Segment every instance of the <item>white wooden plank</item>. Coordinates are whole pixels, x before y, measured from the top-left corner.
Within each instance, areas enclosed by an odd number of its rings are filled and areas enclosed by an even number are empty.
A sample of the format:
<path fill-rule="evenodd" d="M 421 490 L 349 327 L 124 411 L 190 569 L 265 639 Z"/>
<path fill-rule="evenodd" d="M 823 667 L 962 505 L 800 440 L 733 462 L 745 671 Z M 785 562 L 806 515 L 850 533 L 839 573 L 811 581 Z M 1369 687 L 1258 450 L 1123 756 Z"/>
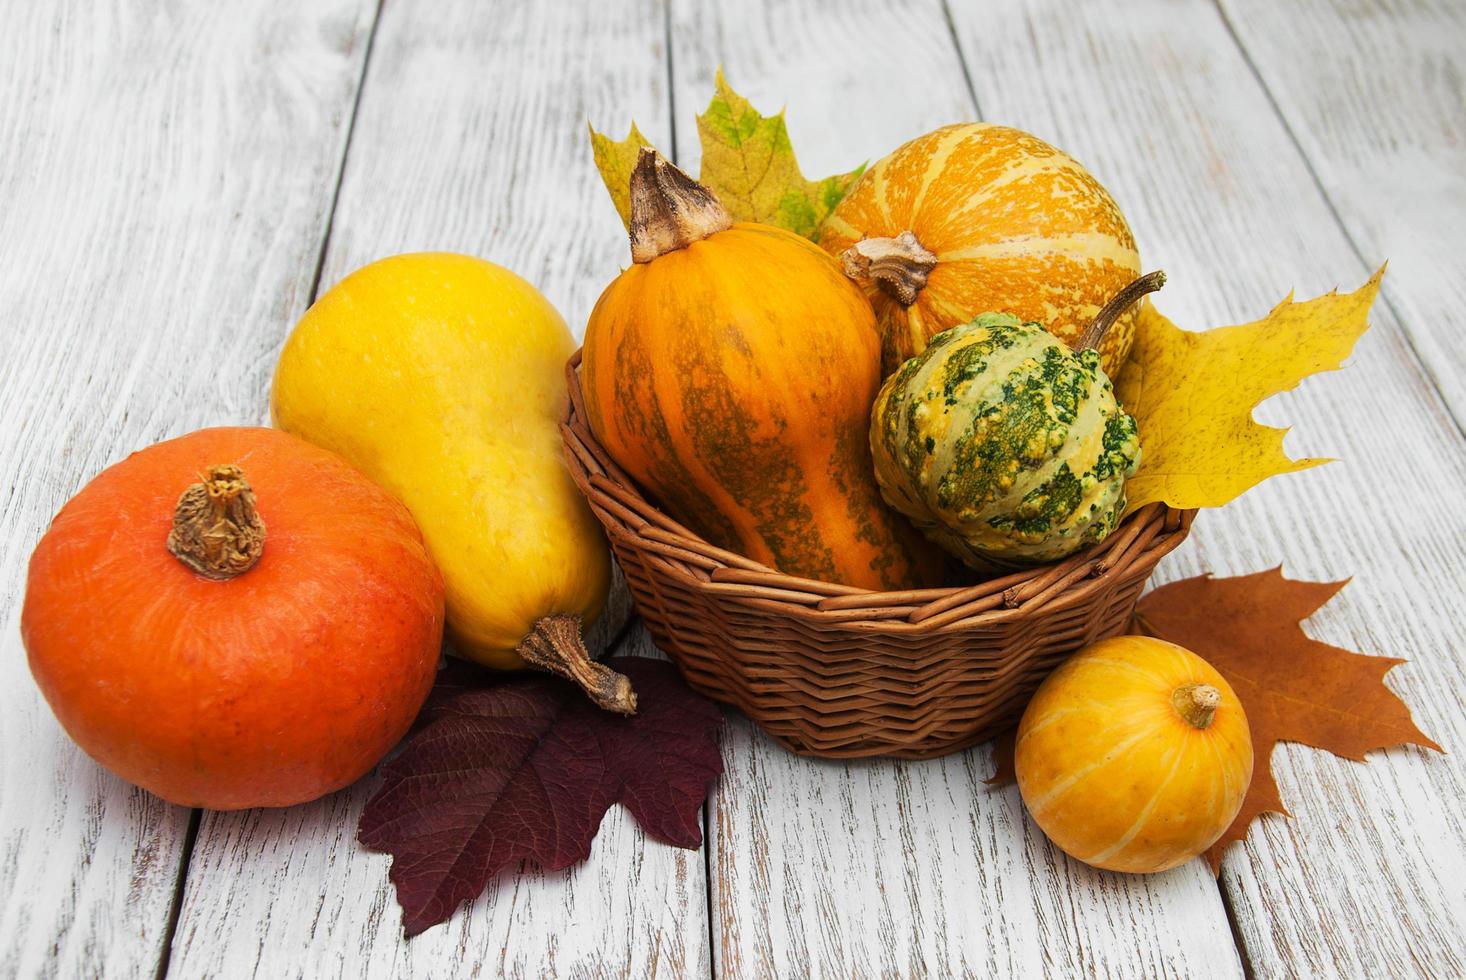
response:
<path fill-rule="evenodd" d="M 0 976 L 146 976 L 157 967 L 174 898 L 189 810 L 169 806 L 103 772 L 66 739 L 29 678 L 18 634 L 19 604 L 28 554 L 59 505 L 99 469 L 147 443 L 208 423 L 263 420 L 266 376 L 281 324 L 300 311 L 313 275 L 374 4 L 365 0 L 334 0 L 313 5 L 54 2 L 6 5 L 0 50 L 0 285 L 0 525 L 8 530 L 0 546 L 0 801 Z"/>
<path fill-rule="evenodd" d="M 711 848 L 716 965 L 720 974 L 739 976 L 1008 975 L 1237 975 L 1241 967 L 1217 886 L 1199 863 L 1150 880 L 1095 872 L 1057 853 L 1024 818 L 1015 788 L 993 793 L 981 783 L 991 770 L 986 747 L 929 762 L 821 762 L 791 756 L 742 718 L 732 720 L 724 754 L 727 771 L 714 796 Z M 788 101 L 789 128 L 805 174 L 819 176 L 877 158 L 912 136 L 975 113 L 942 8 L 937 3 L 702 4 L 673 4 L 673 61 L 679 161 L 696 159 L 696 133 L 681 117 L 707 103 L 715 66 L 722 64 L 731 83 L 767 112 Z"/>
<path fill-rule="evenodd" d="M 1450 0 L 1397 0 L 1388 4 L 1338 0 L 1305 0 L 1285 6 L 1260 0 L 1224 0 L 1222 12 L 1269 91 L 1357 248 L 1368 257 L 1389 256 L 1392 262 L 1384 293 L 1458 422 L 1466 428 L 1466 350 L 1458 340 L 1466 328 L 1466 282 L 1460 274 L 1460 254 L 1466 243 L 1466 101 L 1460 78 L 1466 66 L 1466 5 Z"/>
<path fill-rule="evenodd" d="M 373 785 L 371 780 L 312 804 L 281 810 L 257 810 L 235 815 L 206 814 L 193 859 L 170 972 L 175 976 L 344 977 L 489 976 L 691 977 L 707 972 L 704 854 L 648 841 L 619 805 L 607 813 L 587 861 L 562 873 L 507 871 L 478 899 L 444 924 L 406 942 L 402 937 L 400 913 L 387 880 L 388 858 L 363 852 L 355 837 L 356 821 Z M 639 628 L 622 648 L 628 654 L 657 655 Z"/>
<path fill-rule="evenodd" d="M 585 129 L 587 118 L 620 136 L 634 111 L 644 132 L 665 144 L 669 133 L 663 10 L 654 0 L 619 0 L 588 6 L 464 2 L 386 5 L 375 39 L 322 279 L 327 285 L 372 259 L 405 250 L 444 249 L 478 254 L 511 267 L 539 285 L 579 331 L 596 295 L 626 261 L 624 232 L 594 170 Z M 280 812 L 205 815 L 188 879 L 171 968 L 180 976 L 255 975 L 264 977 L 497 975 L 684 976 L 708 972 L 705 855 L 648 841 L 620 806 L 607 814 L 588 862 L 566 873 L 508 872 L 449 922 L 405 943 L 388 875 L 389 857 L 365 852 L 355 839 L 357 817 L 377 782 L 371 779 L 316 804 Z"/>
<path fill-rule="evenodd" d="M 1466 796 L 1464 700 L 1466 628 L 1451 604 L 1466 591 L 1466 518 L 1457 506 L 1466 464 L 1456 427 L 1414 359 L 1400 324 L 1380 306 L 1347 374 L 1319 378 L 1263 407 L 1263 421 L 1298 426 L 1288 443 L 1296 454 L 1341 456 L 1343 462 L 1266 483 L 1226 508 L 1200 516 L 1190 544 L 1160 568 L 1163 581 L 1208 570 L 1231 575 L 1285 563 L 1292 576 L 1330 581 L 1353 575 L 1354 583 L 1309 625 L 1314 636 L 1354 649 L 1412 659 L 1389 679 L 1450 756 L 1405 749 L 1375 754 L 1366 767 L 1303 748 L 1286 748 L 1275 756 L 1275 772 L 1295 818 L 1266 817 L 1225 863 L 1223 879 L 1252 970 L 1258 975 L 1458 975 L 1466 971 L 1466 828 L 1455 802 Z M 1033 0 L 1012 17 L 987 18 L 953 6 L 959 36 L 987 115 L 1048 136 L 1092 166 L 1131 217 L 1147 267 L 1164 266 L 1172 276 L 1160 305 L 1180 322 L 1197 328 L 1258 317 L 1294 286 L 1301 297 L 1362 282 L 1369 270 L 1346 241 L 1293 143 L 1213 6 L 1202 1 L 1076 4 Z M 1411 234 L 1410 213 L 1393 215 L 1389 240 Z M 1407 304 L 1412 284 L 1395 286 Z"/>

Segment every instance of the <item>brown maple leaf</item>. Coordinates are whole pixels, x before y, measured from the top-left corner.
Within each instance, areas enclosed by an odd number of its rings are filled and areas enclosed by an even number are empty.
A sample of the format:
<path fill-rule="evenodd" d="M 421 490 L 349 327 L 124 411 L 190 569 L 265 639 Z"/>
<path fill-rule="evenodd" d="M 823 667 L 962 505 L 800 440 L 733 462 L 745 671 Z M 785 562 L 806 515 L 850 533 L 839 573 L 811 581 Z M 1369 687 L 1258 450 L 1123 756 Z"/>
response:
<path fill-rule="evenodd" d="M 1216 874 L 1226 845 L 1243 839 L 1251 822 L 1263 812 L 1286 813 L 1270 765 L 1273 746 L 1281 741 L 1302 743 L 1359 761 L 1371 750 L 1407 743 L 1442 750 L 1415 725 L 1408 707 L 1382 682 L 1386 673 L 1403 659 L 1359 654 L 1307 637 L 1300 624 L 1329 601 L 1348 582 L 1320 583 L 1286 579 L 1279 568 L 1234 578 L 1195 577 L 1158 588 L 1141 600 L 1135 616 L 1139 631 L 1186 647 L 1211 663 L 1235 689 L 1249 721 L 1256 759 L 1254 776 L 1238 816 L 1205 856 Z"/>
<path fill-rule="evenodd" d="M 1348 582 L 1320 583 L 1286 579 L 1279 568 L 1232 578 L 1195 577 L 1163 586 L 1143 597 L 1136 610 L 1135 631 L 1173 642 L 1192 651 L 1211 663 L 1232 685 L 1248 717 L 1256 761 L 1253 779 L 1236 820 L 1205 853 L 1212 872 L 1218 873 L 1225 847 L 1244 838 L 1251 822 L 1266 811 L 1286 814 L 1270 764 L 1273 747 L 1280 741 L 1298 742 L 1362 762 L 1367 751 L 1408 743 L 1442 751 L 1439 745 L 1419 731 L 1406 705 L 1382 683 L 1386 673 L 1404 660 L 1356 653 L 1311 639 L 1300 624 L 1324 605 Z M 994 744 L 996 771 L 989 783 L 1012 782 L 1012 737 L 1007 735 Z"/>

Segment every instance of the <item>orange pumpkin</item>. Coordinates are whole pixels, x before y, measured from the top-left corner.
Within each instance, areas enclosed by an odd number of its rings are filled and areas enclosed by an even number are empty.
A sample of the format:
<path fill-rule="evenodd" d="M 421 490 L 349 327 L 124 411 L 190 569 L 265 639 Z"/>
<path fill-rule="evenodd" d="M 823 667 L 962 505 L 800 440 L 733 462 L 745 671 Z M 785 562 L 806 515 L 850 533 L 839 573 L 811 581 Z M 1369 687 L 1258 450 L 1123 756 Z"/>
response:
<path fill-rule="evenodd" d="M 1025 322 L 1038 322 L 1072 347 L 1106 301 L 1140 274 L 1139 257 L 1131 230 L 1111 195 L 1082 166 L 1060 150 L 1021 130 L 984 123 L 951 125 L 912 140 L 869 168 L 826 220 L 818 241 L 864 289 L 876 310 L 882 329 L 885 373 L 924 350 L 929 337 L 985 313 L 1013 313 Z M 1112 379 L 1122 367 L 1133 337 L 1138 307 L 1120 318 L 1109 330 L 1100 349 L 1104 369 Z"/>
<path fill-rule="evenodd" d="M 1225 679 L 1204 660 L 1179 646 L 1147 637 L 1120 636 L 1091 645 L 1063 664 L 1039 687 L 1020 721 L 1015 752 L 1015 772 L 1022 797 L 1037 825 L 1066 853 L 1095 867 L 1126 872 L 1152 872 L 1170 869 L 1204 852 L 1235 819 L 1251 781 L 1253 754 L 1247 721 L 1237 697 Z"/>
<path fill-rule="evenodd" d="M 408 510 L 338 457 L 284 433 L 264 428 L 215 428 L 153 445 L 103 471 L 62 508 L 32 555 L 20 627 L 33 675 L 64 728 L 89 755 L 118 775 L 176 804 L 220 809 L 288 805 L 313 799 L 357 780 L 404 735 L 434 680 L 444 620 L 444 588 Z"/>
<path fill-rule="evenodd" d="M 776 227 L 733 222 L 714 196 L 650 149 L 644 149 L 632 177 L 631 223 L 633 264 L 604 291 L 587 323 L 582 368 L 589 425 L 607 452 L 674 516 L 713 543 L 794 575 L 878 589 L 899 589 L 933 582 L 941 573 L 939 554 L 881 502 L 874 480 L 866 432 L 870 407 L 879 386 L 879 342 L 871 307 L 830 258 L 808 241 Z"/>

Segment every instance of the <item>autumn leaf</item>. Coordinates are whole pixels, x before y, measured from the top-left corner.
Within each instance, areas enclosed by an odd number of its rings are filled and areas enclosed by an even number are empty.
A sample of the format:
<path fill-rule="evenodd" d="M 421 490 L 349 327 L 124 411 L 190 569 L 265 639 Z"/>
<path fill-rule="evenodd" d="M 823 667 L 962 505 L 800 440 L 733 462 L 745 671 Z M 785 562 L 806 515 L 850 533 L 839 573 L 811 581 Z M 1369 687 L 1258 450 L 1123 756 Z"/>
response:
<path fill-rule="evenodd" d="M 1317 583 L 1285 579 L 1279 568 L 1250 575 L 1218 579 L 1207 574 L 1162 586 L 1141 599 L 1135 616 L 1136 631 L 1178 644 L 1203 657 L 1227 679 L 1241 702 L 1249 722 L 1255 757 L 1253 780 L 1235 822 L 1205 854 L 1211 869 L 1217 874 L 1226 846 L 1245 837 L 1249 824 L 1263 812 L 1286 813 L 1270 765 L 1273 747 L 1280 741 L 1301 743 L 1361 762 L 1368 751 L 1407 743 L 1442 750 L 1417 728 L 1406 705 L 1382 683 L 1385 674 L 1404 660 L 1356 653 L 1310 639 L 1300 625 L 1348 583 Z M 1014 739 L 1011 732 L 994 741 L 995 774 L 986 781 L 995 786 L 1014 782 Z"/>
<path fill-rule="evenodd" d="M 639 713 L 628 718 L 598 709 L 575 686 L 558 678 L 535 676 L 504 681 L 480 668 L 458 665 L 444 670 L 423 712 L 422 722 L 399 755 L 381 768 L 385 783 L 366 805 L 359 822 L 358 838 L 365 847 L 393 855 L 391 874 L 409 937 L 446 920 L 460 904 L 479 895 L 503 868 L 527 859 L 548 870 L 559 870 L 586 858 L 605 811 L 616 801 L 626 806 L 646 834 L 673 845 L 696 849 L 702 840 L 699 812 L 709 786 L 723 770 L 718 744 L 722 715 L 717 707 L 685 686 L 672 663 L 644 658 L 619 656 L 606 662 L 631 679 L 639 694 Z"/>
<path fill-rule="evenodd" d="M 629 181 L 641 148 L 649 143 L 633 121 L 628 136 L 620 141 L 616 141 L 598 132 L 588 124 L 595 164 L 624 226 L 629 229 L 630 218 L 629 209 Z"/>
<path fill-rule="evenodd" d="M 1194 333 L 1182 330 L 1147 304 L 1139 317 L 1135 341 L 1115 387 L 1120 401 L 1137 420 L 1142 444 L 1141 468 L 1126 482 L 1127 514 L 1159 500 L 1179 509 L 1221 506 L 1270 476 L 1306 469 L 1328 461 L 1316 458 L 1290 459 L 1282 449 L 1286 430 L 1264 426 L 1252 420 L 1253 409 L 1267 397 L 1295 387 L 1306 376 L 1340 367 L 1368 325 L 1367 316 L 1384 272 L 1383 266 L 1358 290 L 1341 296 L 1335 292 L 1301 303 L 1287 298 L 1261 321 Z"/>
<path fill-rule="evenodd" d="M 703 154 L 699 181 L 716 194 L 735 220 L 775 225 L 813 239 L 820 226 L 864 168 L 814 181 L 804 179 L 791 145 L 782 111 L 774 116 L 763 116 L 727 84 L 720 68 L 715 79 L 715 92 L 705 112 L 696 119 Z M 629 179 L 641 146 L 648 145 L 633 123 L 629 136 L 619 142 L 590 129 L 594 161 L 625 225 L 629 226 Z"/>
<path fill-rule="evenodd" d="M 1286 813 L 1269 763 L 1274 745 L 1281 741 L 1302 743 L 1362 762 L 1367 751 L 1408 743 L 1441 750 L 1415 725 L 1408 707 L 1382 683 L 1386 673 L 1404 660 L 1356 653 L 1309 638 L 1300 623 L 1332 599 L 1348 582 L 1318 583 L 1286 579 L 1279 568 L 1234 578 L 1196 577 L 1160 587 L 1141 599 L 1135 619 L 1142 632 L 1181 645 L 1211 663 L 1232 685 L 1248 718 L 1256 757 L 1253 780 L 1236 821 L 1206 853 L 1213 872 L 1218 871 L 1226 845 L 1244 839 L 1249 824 L 1264 811 Z"/>
<path fill-rule="evenodd" d="M 782 109 L 776 116 L 763 116 L 728 85 L 720 69 L 716 74 L 714 96 L 704 113 L 696 118 L 703 153 L 700 182 L 714 192 L 736 220 L 772 224 L 815 239 L 819 226 L 864 169 L 815 181 L 803 178 L 790 142 Z"/>

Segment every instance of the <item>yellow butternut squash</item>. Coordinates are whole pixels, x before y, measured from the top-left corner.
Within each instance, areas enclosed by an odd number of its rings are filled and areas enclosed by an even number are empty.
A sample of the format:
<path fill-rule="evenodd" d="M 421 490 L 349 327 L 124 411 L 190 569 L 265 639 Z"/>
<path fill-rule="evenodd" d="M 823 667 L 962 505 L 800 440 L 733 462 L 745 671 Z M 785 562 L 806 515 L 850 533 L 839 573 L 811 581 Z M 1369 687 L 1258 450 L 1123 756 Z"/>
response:
<path fill-rule="evenodd" d="M 635 701 L 625 678 L 588 659 L 579 626 L 597 616 L 607 595 L 610 557 L 599 527 L 564 468 L 558 422 L 565 397 L 563 367 L 574 342 L 561 316 L 534 287 L 510 271 L 471 256 L 423 252 L 386 258 L 356 271 L 323 295 L 302 318 L 283 348 L 271 393 L 275 425 L 344 456 L 410 509 L 445 580 L 448 632 L 458 653 L 491 667 L 508 670 L 532 664 L 569 676 L 606 707 L 630 712 Z"/>

